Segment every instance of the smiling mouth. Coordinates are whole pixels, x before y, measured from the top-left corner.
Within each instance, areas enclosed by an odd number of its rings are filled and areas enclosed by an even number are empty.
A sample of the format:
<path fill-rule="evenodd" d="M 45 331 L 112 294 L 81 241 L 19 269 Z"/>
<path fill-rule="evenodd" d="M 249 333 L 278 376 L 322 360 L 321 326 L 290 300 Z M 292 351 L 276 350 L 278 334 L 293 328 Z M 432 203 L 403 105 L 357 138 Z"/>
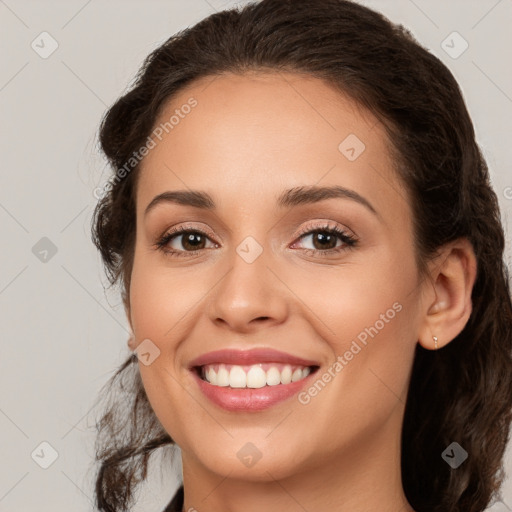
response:
<path fill-rule="evenodd" d="M 318 370 L 319 366 L 306 366 L 276 363 L 262 363 L 250 365 L 238 365 L 219 363 L 194 367 L 194 370 L 202 380 L 216 387 L 227 387 L 236 389 L 251 388 L 255 389 L 270 386 L 275 386 L 284 385 L 299 381 Z"/>

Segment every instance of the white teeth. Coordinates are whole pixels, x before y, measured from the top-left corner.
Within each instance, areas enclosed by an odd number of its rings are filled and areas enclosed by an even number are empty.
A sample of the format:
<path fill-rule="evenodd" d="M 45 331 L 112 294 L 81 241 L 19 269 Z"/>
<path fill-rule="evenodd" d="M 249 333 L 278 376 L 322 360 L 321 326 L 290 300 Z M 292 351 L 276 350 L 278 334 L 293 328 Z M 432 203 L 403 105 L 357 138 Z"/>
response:
<path fill-rule="evenodd" d="M 279 384 L 280 384 L 280 372 L 277 367 L 271 367 L 271 368 L 267 370 L 267 385 L 272 386 Z"/>
<path fill-rule="evenodd" d="M 300 369 L 296 369 L 293 373 L 291 378 L 292 382 L 294 382 L 301 379 L 302 377 L 302 370 Z"/>
<path fill-rule="evenodd" d="M 214 370 L 214 369 L 210 367 L 208 370 L 207 377 L 210 383 L 217 385 L 217 375 Z"/>
<path fill-rule="evenodd" d="M 237 388 L 243 388 L 247 387 L 247 376 L 244 370 L 239 366 L 233 366 L 230 371 L 229 376 L 229 383 L 230 387 Z"/>
<path fill-rule="evenodd" d="M 202 368 L 202 374 L 205 380 L 214 385 L 223 387 L 240 388 L 261 388 L 265 386 L 275 386 L 281 384 L 288 384 L 302 379 L 309 375 L 310 371 L 310 367 L 294 367 L 292 372 L 292 365 L 285 365 L 281 370 L 276 366 L 271 366 L 265 371 L 261 364 L 251 365 L 246 372 L 242 366 L 236 365 L 230 366 L 229 371 L 225 364 L 219 364 L 216 372 L 217 365 L 207 365 Z"/>
<path fill-rule="evenodd" d="M 216 385 L 224 387 L 229 386 L 229 374 L 226 368 L 225 368 L 223 364 L 219 369 L 218 373 L 217 374 L 217 381 Z"/>
<path fill-rule="evenodd" d="M 259 388 L 264 387 L 267 383 L 267 376 L 265 371 L 261 367 L 257 366 L 252 366 L 247 374 L 247 387 L 252 388 Z"/>
<path fill-rule="evenodd" d="M 282 385 L 283 384 L 289 384 L 291 381 L 292 375 L 291 366 L 287 364 L 281 372 L 281 377 L 280 377 Z"/>

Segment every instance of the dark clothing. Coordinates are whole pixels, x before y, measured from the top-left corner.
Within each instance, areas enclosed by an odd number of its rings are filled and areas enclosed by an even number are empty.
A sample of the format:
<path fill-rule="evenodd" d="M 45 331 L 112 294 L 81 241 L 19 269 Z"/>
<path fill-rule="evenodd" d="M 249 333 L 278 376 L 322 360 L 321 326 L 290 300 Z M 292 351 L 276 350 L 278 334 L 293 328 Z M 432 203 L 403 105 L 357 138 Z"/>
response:
<path fill-rule="evenodd" d="M 184 489 L 182 484 L 176 492 L 172 500 L 162 512 L 182 512 L 184 501 Z"/>

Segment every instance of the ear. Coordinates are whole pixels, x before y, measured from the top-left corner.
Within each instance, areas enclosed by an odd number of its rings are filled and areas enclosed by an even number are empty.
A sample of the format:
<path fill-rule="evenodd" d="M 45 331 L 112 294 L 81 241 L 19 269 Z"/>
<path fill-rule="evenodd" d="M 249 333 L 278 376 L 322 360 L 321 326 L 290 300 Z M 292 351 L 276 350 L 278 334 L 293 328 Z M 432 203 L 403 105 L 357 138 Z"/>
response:
<path fill-rule="evenodd" d="M 130 335 L 127 344 L 131 351 L 134 351 L 137 345 L 136 346 L 136 341 L 135 336 L 133 332 L 133 325 L 131 319 L 131 311 L 130 307 L 129 300 L 124 294 L 123 297 L 123 303 L 127 319 L 130 326 Z"/>
<path fill-rule="evenodd" d="M 467 239 L 463 238 L 450 243 L 442 248 L 439 255 L 430 264 L 430 275 L 425 284 L 425 290 L 422 303 L 424 315 L 417 341 L 426 349 L 435 349 L 434 335 L 438 338 L 438 348 L 443 347 L 454 339 L 464 328 L 472 312 L 471 295 L 477 272 L 477 264 L 473 247 Z"/>

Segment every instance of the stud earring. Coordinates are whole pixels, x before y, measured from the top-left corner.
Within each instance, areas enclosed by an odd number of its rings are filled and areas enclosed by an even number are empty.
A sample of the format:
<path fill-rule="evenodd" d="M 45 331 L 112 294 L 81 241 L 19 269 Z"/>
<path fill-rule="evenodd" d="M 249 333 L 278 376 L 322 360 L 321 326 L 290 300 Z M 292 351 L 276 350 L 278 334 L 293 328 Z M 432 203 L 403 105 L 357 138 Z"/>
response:
<path fill-rule="evenodd" d="M 433 338 L 435 346 L 435 350 L 439 349 L 438 348 L 438 338 L 435 336 L 433 336 Z"/>

